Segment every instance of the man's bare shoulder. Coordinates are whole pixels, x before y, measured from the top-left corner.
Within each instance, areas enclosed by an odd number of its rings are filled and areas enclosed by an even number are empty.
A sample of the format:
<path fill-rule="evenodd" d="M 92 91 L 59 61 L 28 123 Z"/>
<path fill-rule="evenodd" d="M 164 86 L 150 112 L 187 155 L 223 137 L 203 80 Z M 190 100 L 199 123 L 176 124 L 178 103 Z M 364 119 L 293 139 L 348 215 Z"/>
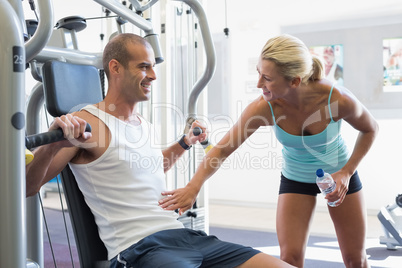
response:
<path fill-rule="evenodd" d="M 107 127 L 99 118 L 85 110 L 81 110 L 72 114 L 75 116 L 79 117 L 87 122 L 91 127 L 91 131 L 92 137 L 79 147 L 81 147 L 77 154 L 71 162 L 79 164 L 84 164 L 89 163 L 95 160 L 101 156 L 106 150 L 110 142 L 110 133 Z"/>

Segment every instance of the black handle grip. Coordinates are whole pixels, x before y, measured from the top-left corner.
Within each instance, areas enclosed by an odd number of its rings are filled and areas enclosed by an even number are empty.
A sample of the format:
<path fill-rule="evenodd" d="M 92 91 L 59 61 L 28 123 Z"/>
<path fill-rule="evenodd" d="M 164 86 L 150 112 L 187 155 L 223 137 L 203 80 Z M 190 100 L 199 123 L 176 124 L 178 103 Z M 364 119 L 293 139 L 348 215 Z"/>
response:
<path fill-rule="evenodd" d="M 195 127 L 193 130 L 193 134 L 196 136 L 200 135 L 203 131 L 202 130 L 200 127 Z"/>
<path fill-rule="evenodd" d="M 194 135 L 197 136 L 201 134 L 202 133 L 203 133 L 202 129 L 199 127 L 194 127 L 193 132 Z M 201 143 L 201 145 L 203 145 L 205 147 L 209 145 L 209 140 L 207 139 L 205 140 L 199 143 Z"/>
<path fill-rule="evenodd" d="M 60 141 L 64 139 L 64 135 L 62 129 L 58 129 L 48 132 L 41 133 L 28 136 L 25 139 L 25 145 L 27 149 L 29 149 L 44 145 L 55 142 Z M 86 127 L 85 132 L 91 132 L 91 126 L 87 123 Z"/>

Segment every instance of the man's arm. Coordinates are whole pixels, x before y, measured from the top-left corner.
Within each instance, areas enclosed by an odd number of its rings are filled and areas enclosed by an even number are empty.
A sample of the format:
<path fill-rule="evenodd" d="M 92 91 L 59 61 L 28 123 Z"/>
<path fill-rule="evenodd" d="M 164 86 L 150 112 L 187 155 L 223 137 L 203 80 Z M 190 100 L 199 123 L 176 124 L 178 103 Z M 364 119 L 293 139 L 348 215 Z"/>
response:
<path fill-rule="evenodd" d="M 76 154 L 74 147 L 69 149 L 64 149 L 58 145 L 54 144 L 48 144 L 40 147 L 33 152 L 34 156 L 34 160 L 30 164 L 26 166 L 26 195 L 29 196 L 35 195 L 40 189 L 43 185 L 59 174 L 68 163 L 71 158 Z"/>
<path fill-rule="evenodd" d="M 190 147 L 198 142 L 202 142 L 203 141 L 207 138 L 206 129 L 199 121 L 194 121 L 191 127 L 191 128 L 187 134 L 182 138 L 181 143 L 185 143 L 181 146 L 179 142 L 177 142 L 171 146 L 164 150 L 162 152 L 164 159 L 164 172 L 167 172 L 176 162 L 184 153 L 187 150 L 183 147 Z M 193 135 L 193 130 L 196 126 L 201 128 L 203 133 L 197 136 Z"/>
<path fill-rule="evenodd" d="M 34 156 L 33 161 L 26 166 L 26 195 L 31 196 L 37 193 L 44 184 L 59 174 L 72 158 L 73 159 L 80 149 L 80 148 L 72 145 L 77 142 L 83 142 L 91 137 L 91 134 L 85 132 L 86 121 L 70 114 L 55 119 L 48 131 L 60 128 L 62 129 L 66 140 L 57 142 L 39 147 L 33 152 Z"/>

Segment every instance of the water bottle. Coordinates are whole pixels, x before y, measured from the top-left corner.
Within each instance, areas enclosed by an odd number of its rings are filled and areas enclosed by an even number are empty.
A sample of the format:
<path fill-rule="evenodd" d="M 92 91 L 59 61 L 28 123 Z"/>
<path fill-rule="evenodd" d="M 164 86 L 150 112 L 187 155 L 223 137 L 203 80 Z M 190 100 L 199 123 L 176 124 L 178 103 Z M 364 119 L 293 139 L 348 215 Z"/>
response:
<path fill-rule="evenodd" d="M 336 187 L 336 184 L 331 175 L 325 172 L 324 171 L 323 169 L 319 169 L 316 171 L 317 179 L 316 177 L 316 182 L 321 191 L 325 198 L 326 194 L 328 194 L 334 191 Z M 339 200 L 338 201 L 330 202 L 328 202 L 328 205 L 332 207 L 336 207 L 335 202 L 336 204 Z"/>

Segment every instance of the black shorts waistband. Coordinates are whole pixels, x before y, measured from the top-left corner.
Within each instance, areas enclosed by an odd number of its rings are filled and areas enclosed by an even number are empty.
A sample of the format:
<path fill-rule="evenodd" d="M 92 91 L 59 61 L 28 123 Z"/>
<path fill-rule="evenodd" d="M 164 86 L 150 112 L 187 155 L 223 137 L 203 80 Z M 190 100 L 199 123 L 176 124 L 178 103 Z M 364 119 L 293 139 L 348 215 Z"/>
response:
<path fill-rule="evenodd" d="M 281 174 L 281 180 L 279 190 L 279 194 L 289 193 L 306 194 L 304 195 L 318 196 L 316 195 L 320 193 L 320 191 L 318 187 L 315 183 L 305 183 L 292 180 L 287 178 Z M 347 194 L 351 194 L 360 191 L 362 188 L 362 184 L 357 171 L 351 176 L 349 183 L 349 188 Z"/>

